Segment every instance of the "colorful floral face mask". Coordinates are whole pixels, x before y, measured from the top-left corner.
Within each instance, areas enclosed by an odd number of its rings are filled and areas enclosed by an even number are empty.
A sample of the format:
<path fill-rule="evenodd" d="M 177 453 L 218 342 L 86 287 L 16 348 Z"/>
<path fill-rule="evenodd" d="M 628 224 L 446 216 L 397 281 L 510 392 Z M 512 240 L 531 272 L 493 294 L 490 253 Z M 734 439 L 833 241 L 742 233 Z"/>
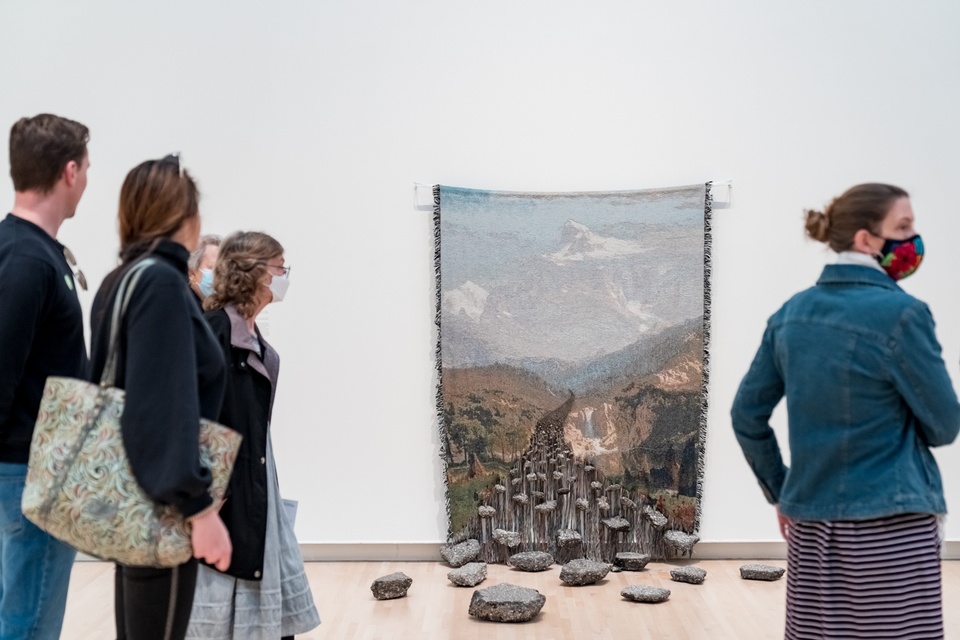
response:
<path fill-rule="evenodd" d="M 877 261 L 884 270 L 893 280 L 898 281 L 913 274 L 921 264 L 924 253 L 924 246 L 920 235 L 916 235 L 905 240 L 895 240 L 884 238 L 885 242 L 878 257 L 876 256 Z"/>

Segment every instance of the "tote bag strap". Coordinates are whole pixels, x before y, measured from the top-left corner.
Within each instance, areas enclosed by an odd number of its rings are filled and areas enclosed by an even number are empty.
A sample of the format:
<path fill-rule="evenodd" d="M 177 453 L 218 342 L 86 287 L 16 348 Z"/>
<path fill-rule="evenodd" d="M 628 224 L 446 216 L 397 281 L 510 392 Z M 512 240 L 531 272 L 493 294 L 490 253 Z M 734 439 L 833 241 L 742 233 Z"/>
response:
<path fill-rule="evenodd" d="M 135 264 L 122 278 L 119 284 L 113 308 L 107 360 L 101 380 L 101 386 L 97 396 L 93 410 L 83 426 L 68 454 L 64 457 L 63 468 L 39 510 L 40 516 L 47 517 L 67 479 L 69 473 L 79 456 L 84 444 L 99 421 L 104 411 L 110 403 L 104 392 L 115 384 L 117 361 L 119 327 L 130 301 L 134 288 L 145 270 L 156 261 L 152 258 L 146 258 Z"/>
<path fill-rule="evenodd" d="M 153 258 L 148 257 L 136 263 L 121 279 L 114 302 L 111 319 L 107 358 L 102 374 L 100 383 L 102 388 L 115 386 L 118 357 L 119 333 L 122 321 L 137 283 L 146 269 L 157 261 Z"/>

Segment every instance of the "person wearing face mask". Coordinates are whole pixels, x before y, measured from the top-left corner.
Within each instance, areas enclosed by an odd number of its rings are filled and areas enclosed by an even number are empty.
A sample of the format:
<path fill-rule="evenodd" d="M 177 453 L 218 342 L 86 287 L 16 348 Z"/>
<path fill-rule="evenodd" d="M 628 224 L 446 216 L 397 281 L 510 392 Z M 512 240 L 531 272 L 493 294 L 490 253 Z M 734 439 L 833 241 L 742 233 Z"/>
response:
<path fill-rule="evenodd" d="M 200 568 L 187 638 L 203 639 L 274 640 L 309 631 L 320 623 L 292 526 L 282 506 L 270 434 L 270 423 L 279 369 L 279 356 L 258 330 L 256 318 L 268 304 L 282 301 L 289 285 L 290 267 L 285 265 L 283 247 L 271 236 L 258 232 L 236 232 L 223 240 L 215 267 L 214 292 L 205 300 L 206 318 L 223 352 L 228 367 L 226 395 L 218 421 L 235 429 L 244 437 L 220 515 L 231 535 L 234 552 L 230 568 L 221 572 L 205 566 Z"/>
<path fill-rule="evenodd" d="M 922 263 L 925 248 L 914 228 L 914 215 L 907 192 L 887 184 L 860 184 L 840 195 L 823 211 L 806 212 L 807 236 L 826 244 L 837 254 L 835 263 L 827 265 L 815 286 L 792 297 L 770 318 L 759 349 L 736 394 L 731 413 L 734 432 L 767 500 L 775 506 L 788 554 L 785 638 L 943 638 L 940 566 L 940 527 L 946 510 L 940 474 L 930 448 L 952 443 L 960 430 L 960 406 L 942 357 L 929 307 L 901 289 L 897 282 L 913 274 Z M 769 417 L 782 397 L 786 397 L 791 467 L 786 467 Z"/>
<path fill-rule="evenodd" d="M 201 236 L 197 248 L 190 256 L 188 263 L 188 272 L 191 289 L 194 293 L 199 304 L 202 308 L 203 300 L 213 293 L 213 271 L 221 242 L 220 236 L 211 234 Z"/>

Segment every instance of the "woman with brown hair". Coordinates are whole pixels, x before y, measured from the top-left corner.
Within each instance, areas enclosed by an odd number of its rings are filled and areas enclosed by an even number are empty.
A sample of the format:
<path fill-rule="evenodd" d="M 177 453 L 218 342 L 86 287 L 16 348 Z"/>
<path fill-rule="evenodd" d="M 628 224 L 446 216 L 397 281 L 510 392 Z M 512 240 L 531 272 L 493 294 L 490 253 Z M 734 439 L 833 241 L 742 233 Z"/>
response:
<path fill-rule="evenodd" d="M 224 362 L 220 351 L 191 293 L 187 277 L 187 259 L 198 243 L 200 225 L 198 188 L 175 154 L 162 159 L 143 162 L 128 173 L 121 189 L 119 211 L 121 265 L 106 277 L 95 298 L 91 313 L 92 335 L 91 380 L 99 382 L 106 361 L 111 329 L 110 314 L 120 279 L 138 261 L 148 256 L 156 261 L 142 272 L 119 328 L 116 386 L 127 393 L 120 428 L 132 470 L 143 491 L 157 502 L 176 506 L 192 525 L 194 559 L 176 568 L 116 566 L 115 603 L 118 640 L 182 639 L 186 631 L 193 598 L 199 558 L 226 570 L 232 553 L 228 532 L 212 505 L 210 472 L 199 461 L 199 418 L 217 419 L 224 390 Z"/>
<path fill-rule="evenodd" d="M 946 509 L 940 473 L 930 448 L 952 443 L 960 430 L 960 405 L 945 366 L 929 308 L 896 284 L 916 271 L 923 259 L 924 245 L 914 228 L 914 215 L 907 192 L 887 184 L 861 184 L 849 189 L 822 211 L 807 211 L 806 228 L 810 238 L 827 244 L 837 254 L 835 264 L 827 264 L 815 286 L 793 296 L 770 319 L 757 354 L 736 395 L 731 414 L 736 437 L 768 501 L 776 507 L 781 530 L 788 543 L 786 638 L 943 638 L 939 523 Z M 791 467 L 787 468 L 769 420 L 774 408 L 786 396 Z"/>
<path fill-rule="evenodd" d="M 314 629 L 320 621 L 305 574 L 293 528 L 282 506 L 270 435 L 270 423 L 279 369 L 279 354 L 265 341 L 256 324 L 256 318 L 269 303 L 282 301 L 289 284 L 289 268 L 285 265 L 283 248 L 273 237 L 260 232 L 237 232 L 223 240 L 215 268 L 214 293 L 205 300 L 206 317 L 224 355 L 228 369 L 225 399 L 218 421 L 242 433 L 243 440 L 221 515 L 231 535 L 236 554 L 228 570 L 200 568 L 188 637 L 200 639 L 276 640 Z"/>

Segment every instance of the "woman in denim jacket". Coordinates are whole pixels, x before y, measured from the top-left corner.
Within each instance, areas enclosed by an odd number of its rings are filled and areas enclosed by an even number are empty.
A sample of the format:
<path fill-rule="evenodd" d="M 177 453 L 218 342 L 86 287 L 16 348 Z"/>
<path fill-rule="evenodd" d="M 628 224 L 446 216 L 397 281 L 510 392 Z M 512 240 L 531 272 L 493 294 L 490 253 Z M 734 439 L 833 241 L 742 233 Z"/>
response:
<path fill-rule="evenodd" d="M 776 506 L 782 532 L 788 543 L 786 638 L 942 638 L 939 520 L 946 511 L 940 473 L 929 448 L 952 443 L 960 429 L 960 405 L 943 361 L 928 306 L 901 290 L 896 281 L 913 273 L 922 261 L 923 248 L 906 191 L 890 185 L 865 183 L 848 190 L 823 211 L 806 212 L 806 234 L 837 252 L 837 262 L 826 266 L 816 285 L 792 297 L 770 318 L 759 350 L 737 393 L 731 413 L 736 437 L 768 501 Z M 769 417 L 784 395 L 787 400 L 791 468 L 785 467 Z"/>

